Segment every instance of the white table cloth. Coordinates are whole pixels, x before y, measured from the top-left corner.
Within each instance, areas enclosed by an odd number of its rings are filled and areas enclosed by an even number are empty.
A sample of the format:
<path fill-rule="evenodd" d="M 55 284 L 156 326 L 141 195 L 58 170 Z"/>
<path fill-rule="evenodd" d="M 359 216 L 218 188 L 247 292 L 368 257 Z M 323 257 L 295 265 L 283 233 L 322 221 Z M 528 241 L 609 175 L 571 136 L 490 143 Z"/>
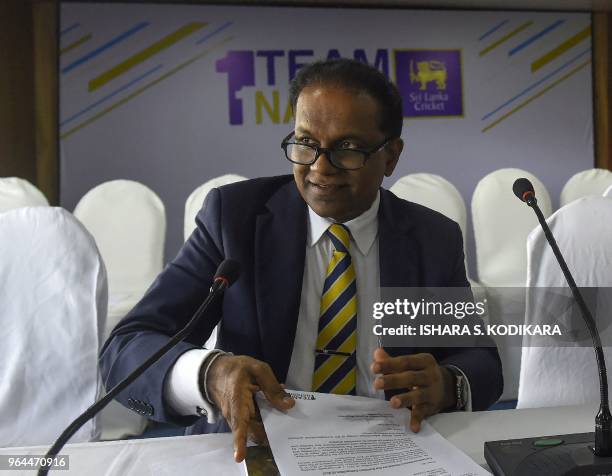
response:
<path fill-rule="evenodd" d="M 230 434 L 204 435 L 108 442 L 86 443 L 69 445 L 60 453 L 70 455 L 70 470 L 48 473 L 63 476 L 76 475 L 99 476 L 167 476 L 171 475 L 192 476 L 212 475 L 217 476 L 237 476 L 242 474 L 241 467 L 233 462 L 232 438 Z M 597 409 L 593 406 L 585 405 L 518 410 L 503 410 L 467 413 L 463 412 L 437 415 L 428 419 L 440 433 L 479 464 L 485 465 L 483 446 L 485 441 L 526 437 L 547 436 L 572 432 L 577 433 L 594 431 L 594 417 Z M 47 448 L 38 447 L 0 449 L 0 455 L 31 454 L 44 454 Z M 32 474 L 26 471 L 12 471 L 12 476 Z"/>

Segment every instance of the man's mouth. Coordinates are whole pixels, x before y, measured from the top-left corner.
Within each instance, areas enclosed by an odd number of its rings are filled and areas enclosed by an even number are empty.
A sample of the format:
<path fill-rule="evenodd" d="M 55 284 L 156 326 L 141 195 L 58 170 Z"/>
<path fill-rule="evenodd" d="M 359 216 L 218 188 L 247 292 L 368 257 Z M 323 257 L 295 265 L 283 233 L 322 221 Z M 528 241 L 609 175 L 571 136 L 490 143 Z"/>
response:
<path fill-rule="evenodd" d="M 344 184 L 324 183 L 309 182 L 309 184 L 313 186 L 318 189 L 328 191 L 333 191 L 341 188 L 345 186 Z"/>

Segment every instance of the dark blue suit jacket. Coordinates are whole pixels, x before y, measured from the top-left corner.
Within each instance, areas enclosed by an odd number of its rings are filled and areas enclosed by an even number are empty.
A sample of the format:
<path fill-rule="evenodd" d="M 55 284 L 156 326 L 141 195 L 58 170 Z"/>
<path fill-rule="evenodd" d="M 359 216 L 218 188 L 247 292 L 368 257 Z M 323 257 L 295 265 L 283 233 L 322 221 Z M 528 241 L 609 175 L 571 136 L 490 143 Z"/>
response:
<path fill-rule="evenodd" d="M 185 325 L 206 296 L 217 267 L 224 258 L 233 258 L 242 264 L 241 277 L 210 310 L 193 333 L 119 395 L 118 400 L 125 405 L 158 421 L 168 421 L 186 426 L 195 425 L 187 432 L 198 433 L 219 430 L 223 425 L 212 428 L 203 417 L 179 417 L 163 402 L 163 387 L 166 374 L 178 357 L 186 351 L 203 345 L 216 325 L 221 321 L 216 347 L 237 354 L 248 355 L 269 363 L 280 383 L 286 380 L 294 342 L 300 301 L 307 234 L 307 206 L 299 194 L 292 175 L 251 180 L 228 185 L 211 191 L 196 219 L 197 228 L 176 257 L 157 278 L 142 300 L 115 328 L 101 352 L 101 368 L 107 389 L 114 386 Z M 465 274 L 462 235 L 457 224 L 437 212 L 400 199 L 382 188 L 379 215 L 379 233 L 380 285 L 384 287 L 435 287 L 468 286 Z M 442 365 L 455 365 L 463 370 L 471 384 L 473 410 L 487 409 L 501 395 L 503 384 L 498 351 L 494 348 L 438 348 L 432 349 L 388 348 L 388 353 L 396 355 L 430 351 Z"/>

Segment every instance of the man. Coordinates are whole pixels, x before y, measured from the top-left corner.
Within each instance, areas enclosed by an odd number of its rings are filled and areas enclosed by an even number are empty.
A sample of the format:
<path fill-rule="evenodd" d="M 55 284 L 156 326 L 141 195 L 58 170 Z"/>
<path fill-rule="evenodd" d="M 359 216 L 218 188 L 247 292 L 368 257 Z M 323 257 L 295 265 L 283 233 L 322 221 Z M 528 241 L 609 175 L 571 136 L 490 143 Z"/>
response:
<path fill-rule="evenodd" d="M 279 381 L 291 388 L 387 398 L 393 407 L 411 407 L 411 429 L 418 432 L 422 418 L 448 409 L 485 409 L 500 396 L 502 388 L 501 364 L 495 348 L 437 348 L 425 353 L 409 347 L 382 349 L 372 332 L 371 303 L 380 299 L 380 287 L 467 286 L 461 235 L 458 225 L 434 211 L 399 199 L 380 187 L 384 176 L 391 176 L 403 148 L 401 99 L 395 87 L 376 69 L 356 61 L 342 59 L 312 64 L 302 69 L 291 84 L 291 99 L 295 113 L 295 129 L 281 143 L 287 159 L 293 163 L 293 175 L 245 181 L 212 190 L 196 219 L 197 229 L 131 313 L 117 326 L 102 351 L 101 365 L 107 388 L 115 384 L 186 324 L 206 295 L 219 262 L 229 257 L 242 263 L 242 276 L 209 311 L 197 330 L 121 394 L 118 400 L 157 420 L 192 426 L 189 433 L 229 429 L 234 433 L 235 461 L 244 459 L 247 438 L 266 441 L 252 396 L 260 389 L 275 408 L 289 411 L 294 403 Z M 217 351 L 200 348 L 219 322 Z M 210 424 L 219 410 L 225 419 Z"/>

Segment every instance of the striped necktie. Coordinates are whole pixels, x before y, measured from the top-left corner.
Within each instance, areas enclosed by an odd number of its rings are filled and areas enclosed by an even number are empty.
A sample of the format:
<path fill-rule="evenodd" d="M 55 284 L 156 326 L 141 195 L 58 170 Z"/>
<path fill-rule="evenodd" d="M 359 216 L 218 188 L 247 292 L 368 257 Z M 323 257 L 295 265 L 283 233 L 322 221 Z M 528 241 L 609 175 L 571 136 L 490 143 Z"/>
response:
<path fill-rule="evenodd" d="M 356 279 L 355 272 L 349 252 L 350 233 L 346 226 L 339 224 L 332 224 L 326 232 L 332 242 L 334 249 L 327 271 L 321 299 L 312 390 L 317 392 L 356 395 L 356 347 L 357 313 Z"/>

